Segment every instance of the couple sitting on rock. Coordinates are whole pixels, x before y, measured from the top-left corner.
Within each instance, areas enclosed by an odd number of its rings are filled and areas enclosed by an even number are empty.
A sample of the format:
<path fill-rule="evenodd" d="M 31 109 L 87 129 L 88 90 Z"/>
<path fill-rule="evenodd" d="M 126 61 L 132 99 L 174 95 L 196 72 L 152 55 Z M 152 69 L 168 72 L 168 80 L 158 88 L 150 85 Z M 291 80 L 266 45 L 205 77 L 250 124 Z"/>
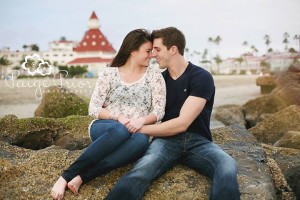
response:
<path fill-rule="evenodd" d="M 91 98 L 89 106 L 89 114 L 95 118 L 90 124 L 89 131 L 92 142 L 81 155 L 68 169 L 64 171 L 51 190 L 52 199 L 63 199 L 67 187 L 76 195 L 81 185 L 109 171 L 134 161 L 136 162 L 132 170 L 123 176 L 104 199 L 124 200 L 142 199 L 145 192 L 153 180 L 159 177 L 178 163 L 185 165 L 209 177 L 213 181 L 209 199 L 241 199 L 237 179 L 237 169 L 235 160 L 222 150 L 219 146 L 212 142 L 212 138 L 210 130 L 210 118 L 213 107 L 215 91 L 214 82 L 211 74 L 202 68 L 186 61 L 183 56 L 185 47 L 185 37 L 181 31 L 173 27 L 169 27 L 159 30 L 155 30 L 150 34 L 147 30 L 137 29 L 129 32 L 124 39 L 119 51 L 109 67 L 100 75 Z M 155 58 L 161 69 L 167 68 L 162 73 L 148 66 L 151 58 Z M 149 136 L 154 136 L 149 145 Z"/>

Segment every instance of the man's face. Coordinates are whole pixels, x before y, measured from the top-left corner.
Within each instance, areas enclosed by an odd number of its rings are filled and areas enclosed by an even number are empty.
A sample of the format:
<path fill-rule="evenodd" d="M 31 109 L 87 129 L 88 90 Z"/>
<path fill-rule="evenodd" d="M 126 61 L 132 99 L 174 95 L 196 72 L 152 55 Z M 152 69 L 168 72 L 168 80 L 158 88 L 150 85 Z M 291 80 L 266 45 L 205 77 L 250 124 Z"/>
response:
<path fill-rule="evenodd" d="M 167 47 L 163 45 L 162 40 L 161 38 L 155 38 L 153 42 L 153 48 L 152 57 L 155 57 L 161 69 L 167 68 L 168 66 L 171 54 L 169 50 L 167 50 Z"/>

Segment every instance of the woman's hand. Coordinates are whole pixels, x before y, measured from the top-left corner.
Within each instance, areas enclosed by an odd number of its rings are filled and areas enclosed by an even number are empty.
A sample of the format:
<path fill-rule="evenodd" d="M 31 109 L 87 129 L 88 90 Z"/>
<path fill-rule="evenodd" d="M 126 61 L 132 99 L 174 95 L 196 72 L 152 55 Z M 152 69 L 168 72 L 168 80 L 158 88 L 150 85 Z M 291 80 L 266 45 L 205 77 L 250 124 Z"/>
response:
<path fill-rule="evenodd" d="M 126 128 L 130 131 L 128 132 L 134 133 L 138 131 L 140 129 L 141 129 L 145 122 L 145 120 L 142 116 L 141 118 L 135 119 L 130 119 L 130 120 L 126 125 L 125 123 Z"/>
<path fill-rule="evenodd" d="M 127 123 L 129 123 L 130 119 L 121 114 L 120 114 L 117 119 L 117 121 L 126 126 Z"/>

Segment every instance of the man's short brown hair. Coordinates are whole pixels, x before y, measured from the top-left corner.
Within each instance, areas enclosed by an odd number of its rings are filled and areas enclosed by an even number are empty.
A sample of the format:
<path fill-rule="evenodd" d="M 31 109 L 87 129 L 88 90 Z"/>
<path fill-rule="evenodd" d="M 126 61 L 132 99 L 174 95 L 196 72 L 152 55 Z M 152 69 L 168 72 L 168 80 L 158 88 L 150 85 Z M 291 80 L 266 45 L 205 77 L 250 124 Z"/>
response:
<path fill-rule="evenodd" d="M 167 47 L 168 51 L 172 46 L 176 46 L 178 50 L 181 55 L 184 55 L 184 53 L 186 42 L 184 34 L 181 31 L 174 27 L 168 27 L 166 28 L 165 28 L 157 30 L 153 30 L 151 34 L 152 39 L 161 38 L 162 40 L 163 45 Z"/>

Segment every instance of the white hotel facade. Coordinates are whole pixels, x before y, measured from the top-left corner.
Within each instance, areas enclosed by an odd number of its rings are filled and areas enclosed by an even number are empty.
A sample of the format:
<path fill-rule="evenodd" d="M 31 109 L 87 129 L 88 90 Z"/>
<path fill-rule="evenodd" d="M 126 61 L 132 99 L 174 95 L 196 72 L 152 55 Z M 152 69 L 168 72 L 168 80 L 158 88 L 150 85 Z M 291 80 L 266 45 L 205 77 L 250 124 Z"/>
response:
<path fill-rule="evenodd" d="M 87 69 L 90 75 L 96 77 L 112 60 L 116 54 L 115 50 L 107 39 L 101 31 L 100 28 L 100 24 L 98 18 L 94 11 L 88 21 L 88 29 L 85 33 L 81 41 L 79 42 L 64 40 L 60 40 L 49 42 L 49 51 L 10 51 L 9 48 L 2 48 L 0 51 L 0 57 L 4 56 L 4 57 L 10 61 L 10 65 L 6 67 L 1 66 L 1 78 L 3 78 L 6 73 L 10 71 L 15 67 L 20 67 L 22 61 L 26 56 L 36 54 L 42 59 L 51 63 L 51 66 L 55 66 L 57 72 L 58 70 L 56 66 L 64 65 L 65 66 L 87 66 Z M 26 74 L 26 70 L 22 72 Z"/>

